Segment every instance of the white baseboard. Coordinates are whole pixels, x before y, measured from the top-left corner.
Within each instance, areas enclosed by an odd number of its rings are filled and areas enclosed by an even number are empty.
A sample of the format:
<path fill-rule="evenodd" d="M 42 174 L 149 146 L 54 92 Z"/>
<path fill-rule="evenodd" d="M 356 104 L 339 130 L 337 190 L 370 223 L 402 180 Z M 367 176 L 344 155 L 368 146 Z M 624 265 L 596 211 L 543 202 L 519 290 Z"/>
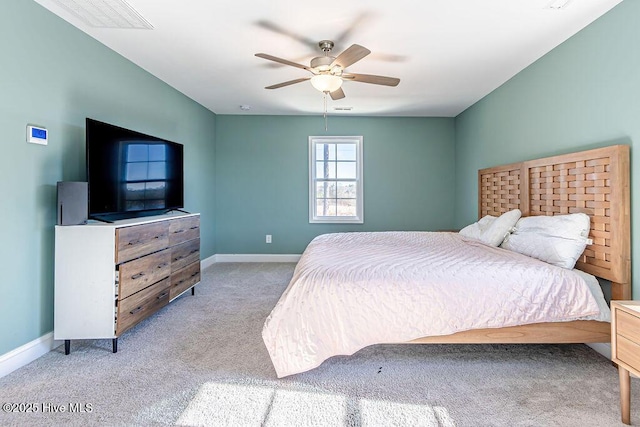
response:
<path fill-rule="evenodd" d="M 0 378 L 5 376 L 21 367 L 26 365 L 52 350 L 62 344 L 62 341 L 55 341 L 53 332 L 48 333 L 1 356 L 0 357 Z"/>
<path fill-rule="evenodd" d="M 291 254 L 217 254 L 215 257 L 215 262 L 231 262 L 229 263 L 238 262 L 298 262 L 301 255 Z"/>
<path fill-rule="evenodd" d="M 611 360 L 612 356 L 611 344 L 609 343 L 588 343 L 587 345 L 593 349 L 597 352 L 610 360 Z"/>
<path fill-rule="evenodd" d="M 216 263 L 216 255 L 213 255 L 209 257 L 202 260 L 201 261 L 201 270 L 202 270 Z"/>

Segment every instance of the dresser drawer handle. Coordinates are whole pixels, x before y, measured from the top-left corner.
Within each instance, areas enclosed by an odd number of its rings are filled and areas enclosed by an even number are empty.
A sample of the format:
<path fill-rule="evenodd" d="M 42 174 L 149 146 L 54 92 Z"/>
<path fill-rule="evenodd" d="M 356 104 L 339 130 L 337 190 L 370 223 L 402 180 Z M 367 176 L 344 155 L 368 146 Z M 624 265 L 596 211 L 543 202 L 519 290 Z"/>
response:
<path fill-rule="evenodd" d="M 199 273 L 200 272 L 196 272 L 194 273 L 189 277 L 194 277 L 198 275 Z"/>
<path fill-rule="evenodd" d="M 156 267 L 159 269 L 166 267 L 169 264 L 165 262 L 165 263 L 160 264 Z"/>
<path fill-rule="evenodd" d="M 140 306 L 136 308 L 135 309 L 130 311 L 131 316 L 132 315 L 135 314 L 141 310 L 142 310 L 142 308 L 144 307 Z"/>
<path fill-rule="evenodd" d="M 177 261 L 184 258 L 184 256 L 180 255 L 182 256 L 175 257 L 173 260 L 173 261 Z"/>
<path fill-rule="evenodd" d="M 174 231 L 174 235 L 175 234 L 181 233 L 185 231 L 184 229 L 182 229 Z"/>
<path fill-rule="evenodd" d="M 199 252 L 199 250 L 197 249 L 195 249 L 191 251 L 190 254 L 193 254 Z"/>
<path fill-rule="evenodd" d="M 186 280 L 182 279 L 184 280 L 180 280 L 176 285 L 176 286 L 181 284 Z"/>
<path fill-rule="evenodd" d="M 130 246 L 136 245 L 142 242 L 140 241 L 142 240 L 133 240 L 135 241 L 131 241 L 127 244 Z"/>
<path fill-rule="evenodd" d="M 136 274 L 132 276 L 131 275 L 131 279 L 136 280 L 134 279 L 138 279 L 146 275 L 144 274 L 146 273 L 141 272 L 141 273 Z"/>
<path fill-rule="evenodd" d="M 163 298 L 168 295 L 168 292 L 164 291 L 166 292 L 161 293 L 163 294 L 158 295 L 157 299 L 159 300 Z"/>
<path fill-rule="evenodd" d="M 193 230 L 197 229 L 200 227 L 198 226 L 194 226 L 189 229 Z"/>

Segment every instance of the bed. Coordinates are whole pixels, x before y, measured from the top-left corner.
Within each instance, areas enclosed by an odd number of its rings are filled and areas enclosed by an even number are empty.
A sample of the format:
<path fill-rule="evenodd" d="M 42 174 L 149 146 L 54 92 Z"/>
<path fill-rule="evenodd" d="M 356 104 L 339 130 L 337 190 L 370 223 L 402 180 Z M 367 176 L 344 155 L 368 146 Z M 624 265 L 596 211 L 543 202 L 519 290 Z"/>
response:
<path fill-rule="evenodd" d="M 618 145 L 602 148 L 484 169 L 478 172 L 478 217 L 497 216 L 519 209 L 523 216 L 562 215 L 581 212 L 589 216 L 589 243 L 572 270 L 560 268 L 505 249 L 489 247 L 457 233 L 426 232 L 340 233 L 319 236 L 310 243 L 297 266 L 290 284 L 265 322 L 262 335 L 279 378 L 317 367 L 330 356 L 351 354 L 369 345 L 383 343 L 581 343 L 607 342 L 611 339 L 607 306 L 595 276 L 611 281 L 611 299 L 629 299 L 631 295 L 630 272 L 629 146 Z"/>

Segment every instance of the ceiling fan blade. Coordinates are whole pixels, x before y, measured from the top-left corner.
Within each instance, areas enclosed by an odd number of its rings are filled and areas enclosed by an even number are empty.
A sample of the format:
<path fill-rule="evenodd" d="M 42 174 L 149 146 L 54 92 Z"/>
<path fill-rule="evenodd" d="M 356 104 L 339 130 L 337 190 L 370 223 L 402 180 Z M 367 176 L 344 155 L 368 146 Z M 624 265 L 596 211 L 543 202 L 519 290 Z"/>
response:
<path fill-rule="evenodd" d="M 342 67 L 343 69 L 347 67 L 360 60 L 372 52 L 365 47 L 355 44 L 353 44 L 339 55 L 336 58 L 331 65 L 331 67 L 338 65 Z"/>
<path fill-rule="evenodd" d="M 308 46 L 313 49 L 317 49 L 317 41 L 303 36 L 283 28 L 276 24 L 272 22 L 265 20 L 260 20 L 255 23 L 258 26 L 268 30 L 291 38 L 303 44 Z"/>
<path fill-rule="evenodd" d="M 351 37 L 352 33 L 357 29 L 360 29 L 364 27 L 367 21 L 370 21 L 373 16 L 371 12 L 363 12 L 354 18 L 350 25 L 338 35 L 332 39 L 336 45 L 340 45 Z"/>
<path fill-rule="evenodd" d="M 254 56 L 258 57 L 272 61 L 291 66 L 307 70 L 311 72 L 313 72 L 311 68 L 304 65 L 300 64 L 270 55 L 262 53 L 258 53 Z"/>
<path fill-rule="evenodd" d="M 348 73 L 350 74 L 343 74 L 342 77 L 343 79 L 347 80 L 380 85 L 391 86 L 397 86 L 401 80 L 398 78 L 374 75 L 362 74 Z"/>
<path fill-rule="evenodd" d="M 330 92 L 330 97 L 331 95 L 332 100 L 336 100 L 340 99 L 345 98 L 345 94 L 342 88 L 338 88 L 338 89 L 332 92 Z"/>
<path fill-rule="evenodd" d="M 304 77 L 306 78 L 301 78 L 284 82 L 277 84 L 265 87 L 265 89 L 275 89 L 287 86 L 305 81 L 309 80 L 311 78 L 309 77 Z"/>

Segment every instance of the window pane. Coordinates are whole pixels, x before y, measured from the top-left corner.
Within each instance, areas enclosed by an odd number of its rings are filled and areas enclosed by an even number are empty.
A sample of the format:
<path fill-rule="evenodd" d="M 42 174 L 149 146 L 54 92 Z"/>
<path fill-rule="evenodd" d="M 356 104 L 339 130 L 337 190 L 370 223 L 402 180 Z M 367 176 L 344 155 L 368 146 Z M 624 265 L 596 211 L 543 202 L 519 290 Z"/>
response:
<path fill-rule="evenodd" d="M 316 144 L 316 160 L 320 161 L 321 160 L 336 160 L 336 144 Z"/>
<path fill-rule="evenodd" d="M 337 160 L 347 160 L 356 161 L 356 144 L 348 144 L 342 143 L 344 144 L 337 144 Z"/>
<path fill-rule="evenodd" d="M 163 144 L 150 144 L 149 147 L 149 161 L 166 161 L 166 146 Z"/>
<path fill-rule="evenodd" d="M 342 179 L 356 179 L 356 162 L 337 162 L 337 178 Z"/>
<path fill-rule="evenodd" d="M 127 200 L 125 204 L 127 210 L 141 210 L 145 209 L 145 205 L 144 200 L 137 201 L 131 200 Z"/>
<path fill-rule="evenodd" d="M 132 162 L 147 161 L 149 153 L 148 152 L 148 144 L 131 144 L 127 146 L 127 162 Z"/>
<path fill-rule="evenodd" d="M 355 182 L 337 182 L 337 198 L 356 198 L 356 190 L 357 186 Z"/>
<path fill-rule="evenodd" d="M 146 200 L 145 203 L 145 209 L 162 209 L 166 207 L 164 199 L 160 199 L 158 200 Z"/>
<path fill-rule="evenodd" d="M 135 181 L 146 180 L 148 176 L 147 173 L 147 169 L 148 163 L 144 162 L 139 163 L 126 163 L 126 172 L 125 181 Z"/>
<path fill-rule="evenodd" d="M 316 199 L 316 216 L 336 216 L 336 199 Z"/>
<path fill-rule="evenodd" d="M 316 178 L 323 179 L 336 179 L 336 162 L 316 162 Z"/>
<path fill-rule="evenodd" d="M 337 204 L 337 216 L 356 216 L 357 212 L 356 205 L 356 199 L 338 199 Z"/>
<path fill-rule="evenodd" d="M 167 167 L 166 166 L 166 162 L 150 162 L 148 165 L 148 179 L 163 180 L 167 179 L 166 174 Z"/>
<path fill-rule="evenodd" d="M 138 200 L 144 200 L 145 196 L 145 183 L 127 183 L 125 189 L 126 187 L 125 199 L 129 201 Z"/>
<path fill-rule="evenodd" d="M 166 183 L 162 181 L 163 182 L 150 182 L 146 183 L 146 193 L 145 195 L 146 199 L 158 199 L 163 200 L 165 199 Z M 160 206 L 163 207 L 165 206 Z"/>
<path fill-rule="evenodd" d="M 336 198 L 336 191 L 337 183 L 333 182 L 316 182 L 316 198 Z"/>

